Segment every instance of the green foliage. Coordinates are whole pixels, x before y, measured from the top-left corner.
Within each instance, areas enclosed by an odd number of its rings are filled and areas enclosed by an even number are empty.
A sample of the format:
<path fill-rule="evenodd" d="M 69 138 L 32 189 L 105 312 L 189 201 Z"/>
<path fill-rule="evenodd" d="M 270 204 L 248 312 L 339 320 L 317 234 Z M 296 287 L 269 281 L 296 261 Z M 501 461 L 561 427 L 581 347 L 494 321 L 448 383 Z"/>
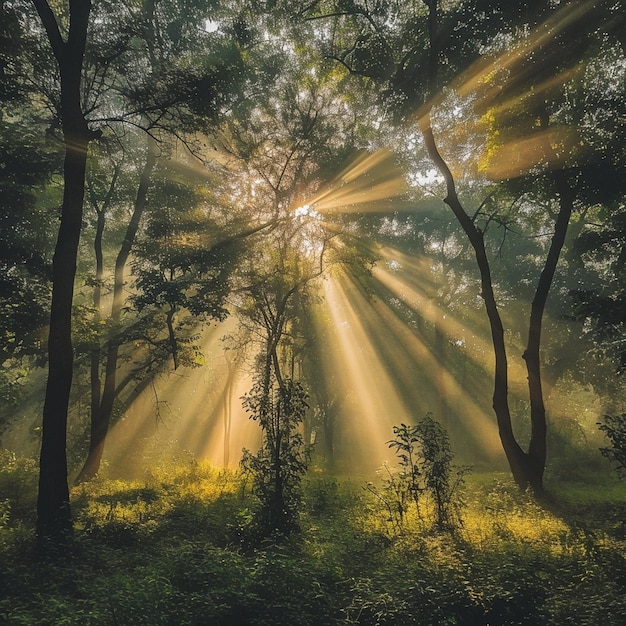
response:
<path fill-rule="evenodd" d="M 37 490 L 38 476 L 38 467 L 36 461 L 31 458 L 20 457 L 8 450 L 0 449 L 0 501 L 6 501 L 5 514 L 8 520 L 14 515 L 27 515 L 32 512 Z"/>
<path fill-rule="evenodd" d="M 604 433 L 611 443 L 611 447 L 604 447 L 600 449 L 602 455 L 612 462 L 616 464 L 616 470 L 621 477 L 626 477 L 626 413 L 619 415 L 605 415 L 603 422 L 599 424 L 599 428 Z"/>
<path fill-rule="evenodd" d="M 236 518 L 252 505 L 242 474 L 220 471 L 203 462 L 163 464 L 138 481 L 96 479 L 75 489 L 72 496 L 77 527 L 73 549 L 44 561 L 31 551 L 33 521 L 25 509 L 0 509 L 0 623 L 34 626 L 38 624 L 189 626 L 350 626 L 452 624 L 622 625 L 625 603 L 624 535 L 606 521 L 622 518 L 626 494 L 623 483 L 615 481 L 613 490 L 569 488 L 559 491 L 557 515 L 541 508 L 512 484 L 492 475 L 472 476 L 466 487 L 465 525 L 453 538 L 438 533 L 402 534 L 390 539 L 377 528 L 377 517 L 357 483 L 319 474 L 303 482 L 304 507 L 300 520 L 302 533 L 296 537 L 277 536 L 242 545 Z M 5 461 L 15 476 L 29 477 L 32 473 L 7 454 Z"/>
<path fill-rule="evenodd" d="M 262 383 L 257 384 L 249 395 L 244 398 L 243 406 L 253 420 L 258 421 L 263 432 L 263 445 L 255 456 L 245 449 L 241 464 L 244 469 L 253 479 L 253 491 L 260 501 L 258 520 L 261 531 L 291 532 L 297 528 L 298 508 L 300 500 L 300 483 L 307 469 L 307 454 L 302 436 L 298 429 L 304 417 L 307 407 L 307 395 L 300 382 L 286 379 L 274 389 L 265 389 Z"/>
<path fill-rule="evenodd" d="M 42 138 L 44 127 L 27 118 L 6 118 L 0 108 L 0 240 L 0 360 L 4 362 L 9 357 L 21 358 L 26 355 L 41 356 L 42 329 L 47 322 L 50 291 L 50 264 L 53 239 L 52 235 L 56 210 L 49 207 L 57 201 L 57 188 L 47 185 L 55 171 L 60 166 L 58 148 Z M 0 376 L 0 387 L 4 376 L 4 370 Z"/>
<path fill-rule="evenodd" d="M 387 443 L 389 448 L 393 449 L 398 459 L 399 470 L 395 472 L 388 470 L 388 476 L 385 480 L 385 491 L 388 497 L 381 499 L 389 510 L 392 519 L 400 528 L 411 503 L 415 506 L 417 514 L 421 515 L 420 503 L 425 499 L 429 499 L 434 508 L 434 522 L 439 529 L 453 529 L 462 524 L 460 513 L 462 502 L 459 492 L 469 468 L 457 468 L 452 463 L 454 457 L 446 430 L 428 414 L 414 426 L 403 424 L 393 427 L 395 438 Z"/>

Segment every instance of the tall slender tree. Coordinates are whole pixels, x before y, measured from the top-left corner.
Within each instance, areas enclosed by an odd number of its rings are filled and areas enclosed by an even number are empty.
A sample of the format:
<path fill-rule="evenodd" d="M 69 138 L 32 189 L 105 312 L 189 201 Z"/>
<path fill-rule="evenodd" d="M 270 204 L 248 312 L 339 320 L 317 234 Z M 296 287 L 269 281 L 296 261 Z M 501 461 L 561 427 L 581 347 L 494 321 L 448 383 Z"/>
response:
<path fill-rule="evenodd" d="M 37 516 L 37 531 L 40 542 L 61 540 L 72 532 L 72 518 L 70 508 L 67 475 L 66 438 L 68 407 L 73 371 L 72 327 L 71 318 L 77 255 L 82 221 L 88 144 L 100 134 L 89 127 L 82 107 L 82 73 L 91 7 L 90 0 L 69 0 L 69 24 L 66 38 L 61 33 L 60 19 L 46 0 L 33 0 L 59 68 L 60 80 L 60 115 L 65 149 L 64 168 L 64 191 L 58 235 L 53 259 L 52 276 L 52 293 L 48 347 L 48 379 L 44 403 Z"/>

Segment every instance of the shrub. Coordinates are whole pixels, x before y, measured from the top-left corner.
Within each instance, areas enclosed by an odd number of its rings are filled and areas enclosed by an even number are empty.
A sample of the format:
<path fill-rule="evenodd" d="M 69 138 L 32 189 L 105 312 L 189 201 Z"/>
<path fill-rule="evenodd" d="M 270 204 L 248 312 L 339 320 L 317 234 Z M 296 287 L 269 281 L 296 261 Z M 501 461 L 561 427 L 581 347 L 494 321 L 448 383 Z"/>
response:
<path fill-rule="evenodd" d="M 600 430 L 604 433 L 611 443 L 611 447 L 606 447 L 600 448 L 600 453 L 612 462 L 616 464 L 616 470 L 620 477 L 626 477 L 626 413 L 619 415 L 605 415 L 603 423 L 599 423 Z"/>
<path fill-rule="evenodd" d="M 385 481 L 385 498 L 370 486 L 371 491 L 383 501 L 389 512 L 391 521 L 401 527 L 406 513 L 411 503 L 414 504 L 418 515 L 422 515 L 420 503 L 427 499 L 434 509 L 434 523 L 438 528 L 451 530 L 461 525 L 460 509 L 462 504 L 459 492 L 469 468 L 455 466 L 452 462 L 454 457 L 446 430 L 428 414 L 414 426 L 403 424 L 393 427 L 395 438 L 387 442 L 398 458 L 399 470 L 395 473 L 387 468 L 388 477 Z"/>
<path fill-rule="evenodd" d="M 8 450 L 0 450 L 0 497 L 7 500 L 10 504 L 10 509 L 13 514 L 25 514 L 34 510 L 34 504 L 37 494 L 38 470 L 36 461 L 30 458 L 20 457 Z"/>
<path fill-rule="evenodd" d="M 307 468 L 308 456 L 302 436 L 298 431 L 308 406 L 306 401 L 307 395 L 300 383 L 286 378 L 280 385 L 273 389 L 265 390 L 261 384 L 257 384 L 249 395 L 244 398 L 244 406 L 253 420 L 258 420 L 263 432 L 263 442 L 261 448 L 255 456 L 245 449 L 241 463 L 245 472 L 252 476 L 253 493 L 258 497 L 260 505 L 257 518 L 261 530 L 268 531 L 291 532 L 297 528 L 297 520 L 300 497 L 300 485 Z"/>

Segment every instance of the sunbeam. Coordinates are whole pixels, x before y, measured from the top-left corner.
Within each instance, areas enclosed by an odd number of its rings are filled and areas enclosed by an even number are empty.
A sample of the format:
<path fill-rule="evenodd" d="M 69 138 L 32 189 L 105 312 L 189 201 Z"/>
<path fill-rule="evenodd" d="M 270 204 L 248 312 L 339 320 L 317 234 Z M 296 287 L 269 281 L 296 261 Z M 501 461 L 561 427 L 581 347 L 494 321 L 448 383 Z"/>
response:
<path fill-rule="evenodd" d="M 381 361 L 376 349 L 362 323 L 361 308 L 366 305 L 360 293 L 356 291 L 344 275 L 343 279 L 338 278 L 323 282 L 324 308 L 330 324 L 327 330 L 332 339 L 327 347 L 329 354 L 323 368 L 334 373 L 333 380 L 335 391 L 345 397 L 349 410 L 344 412 L 344 421 L 340 426 L 337 443 L 342 452 L 341 456 L 344 461 L 348 459 L 358 467 L 379 465 L 390 456 L 384 443 L 391 438 L 393 424 L 410 421 L 411 417 L 396 391 L 396 385 Z M 315 320 L 319 325 L 321 316 Z"/>
<path fill-rule="evenodd" d="M 300 205 L 310 207 L 321 214 L 337 211 L 342 213 L 357 212 L 378 212 L 398 209 L 401 197 L 407 192 L 406 178 L 399 168 L 392 152 L 386 148 L 372 153 L 362 152 L 339 174 L 316 194 Z"/>
<path fill-rule="evenodd" d="M 236 318 L 230 318 L 223 323 L 204 329 L 200 348 L 208 358 L 208 364 L 194 369 L 184 368 L 159 377 L 137 397 L 111 431 L 106 454 L 107 459 L 118 466 L 134 468 L 141 465 L 141 459 L 151 442 L 165 437 L 171 448 L 162 450 L 163 459 L 176 450 L 190 453 L 199 458 L 209 459 L 217 467 L 236 467 L 241 457 L 241 448 L 257 449 L 260 438 L 257 425 L 251 421 L 241 406 L 240 398 L 253 386 L 251 376 L 237 354 L 225 349 L 221 338 L 237 329 Z"/>

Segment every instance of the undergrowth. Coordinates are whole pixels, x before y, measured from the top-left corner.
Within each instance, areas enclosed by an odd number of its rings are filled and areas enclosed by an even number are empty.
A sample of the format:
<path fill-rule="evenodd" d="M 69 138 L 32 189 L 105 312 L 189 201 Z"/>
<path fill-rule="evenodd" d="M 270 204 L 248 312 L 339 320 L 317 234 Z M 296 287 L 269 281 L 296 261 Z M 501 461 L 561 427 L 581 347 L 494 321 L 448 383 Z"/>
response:
<path fill-rule="evenodd" d="M 261 540 L 249 530 L 254 498 L 242 475 L 195 462 L 158 468 L 136 481 L 99 479 L 72 490 L 72 504 L 76 530 L 72 549 L 45 561 L 34 553 L 34 463 L 3 455 L 0 472 L 0 623 L 12 625 L 228 625 L 309 625 L 570 624 L 578 626 L 622 624 L 626 609 L 626 570 L 623 520 L 626 509 L 626 490 L 623 485 L 589 491 L 585 486 L 554 485 L 555 502 L 544 507 L 518 492 L 505 474 L 467 478 L 463 524 L 453 531 L 437 529 L 416 519 L 398 527 L 388 522 L 375 497 L 358 483 L 311 471 L 303 486 L 299 533 L 288 537 L 274 536 Z"/>

